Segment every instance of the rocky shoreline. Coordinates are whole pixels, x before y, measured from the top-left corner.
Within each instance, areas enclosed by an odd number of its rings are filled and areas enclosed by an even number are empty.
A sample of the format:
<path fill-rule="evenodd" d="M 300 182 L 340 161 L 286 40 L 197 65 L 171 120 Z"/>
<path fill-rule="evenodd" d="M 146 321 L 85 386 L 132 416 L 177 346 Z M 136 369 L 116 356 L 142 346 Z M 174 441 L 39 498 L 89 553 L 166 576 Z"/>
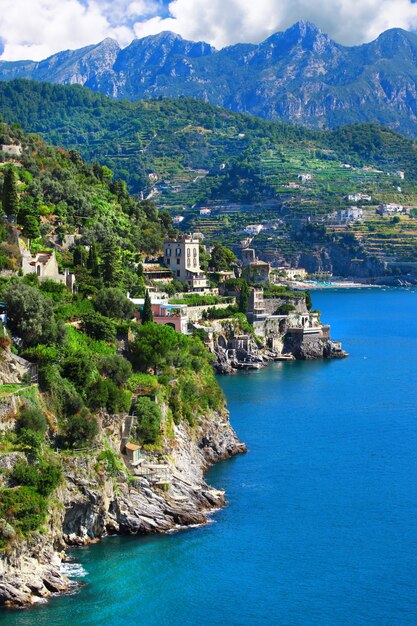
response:
<path fill-rule="evenodd" d="M 240 442 L 229 421 L 227 411 L 200 417 L 198 425 L 192 428 L 182 424 L 175 427 L 175 436 L 167 445 L 166 479 L 169 489 L 153 484 L 151 480 L 122 472 L 112 478 L 99 466 L 94 453 L 63 458 L 64 480 L 56 495 L 56 503 L 50 514 L 48 526 L 44 533 L 36 533 L 25 540 L 13 541 L 0 558 L 0 605 L 14 608 L 28 606 L 47 599 L 53 594 L 69 592 L 74 586 L 62 570 L 67 548 L 96 542 L 106 535 L 119 534 L 139 535 L 164 533 L 188 526 L 207 523 L 210 513 L 226 504 L 225 493 L 208 486 L 203 475 L 214 464 L 246 451 L 245 445 Z M 123 416 L 103 416 L 102 428 L 114 448 L 120 445 L 119 433 L 123 430 Z"/>

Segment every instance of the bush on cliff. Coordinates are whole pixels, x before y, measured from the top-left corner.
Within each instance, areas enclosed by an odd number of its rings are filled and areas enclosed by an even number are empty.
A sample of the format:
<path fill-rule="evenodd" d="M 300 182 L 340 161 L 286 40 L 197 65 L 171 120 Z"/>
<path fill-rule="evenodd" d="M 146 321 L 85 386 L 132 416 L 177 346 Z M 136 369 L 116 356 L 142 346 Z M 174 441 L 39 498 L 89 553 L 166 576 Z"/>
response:
<path fill-rule="evenodd" d="M 14 488 L 4 488 L 0 489 L 0 518 L 5 519 L 15 530 L 23 535 L 35 530 L 44 522 L 47 512 L 47 499 L 36 491 L 33 487 L 21 486 Z M 0 546 L 6 544 L 0 536 Z"/>
<path fill-rule="evenodd" d="M 78 449 L 90 447 L 98 433 L 98 424 L 96 418 L 90 414 L 86 408 L 83 408 L 80 412 L 73 415 L 69 415 L 66 419 L 63 426 L 63 443 L 66 448 Z"/>
<path fill-rule="evenodd" d="M 158 406 L 148 397 L 139 397 L 136 402 L 135 411 L 137 418 L 137 424 L 135 430 L 135 434 L 138 439 L 145 444 L 151 444 L 155 443 L 160 433 L 162 415 Z"/>
<path fill-rule="evenodd" d="M 47 497 L 53 492 L 60 482 L 62 478 L 62 473 L 61 466 L 55 461 L 50 461 L 42 460 L 35 464 L 29 464 L 26 462 L 20 462 L 15 466 L 11 475 L 12 480 L 17 484 L 22 486 L 33 487 L 40 495 Z"/>
<path fill-rule="evenodd" d="M 24 429 L 29 430 L 44 434 L 46 432 L 48 425 L 44 414 L 39 407 L 31 405 L 24 405 L 20 410 L 18 416 L 18 427 L 20 431 Z"/>

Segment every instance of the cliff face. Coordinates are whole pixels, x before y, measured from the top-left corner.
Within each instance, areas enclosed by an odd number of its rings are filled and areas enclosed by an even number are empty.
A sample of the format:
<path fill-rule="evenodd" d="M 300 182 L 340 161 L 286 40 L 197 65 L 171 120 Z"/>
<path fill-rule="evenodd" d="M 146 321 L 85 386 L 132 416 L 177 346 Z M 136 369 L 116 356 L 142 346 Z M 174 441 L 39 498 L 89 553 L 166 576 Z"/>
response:
<path fill-rule="evenodd" d="M 0 558 L 0 604 L 23 606 L 34 603 L 55 593 L 68 590 L 72 584 L 62 572 L 61 565 L 65 558 L 64 548 L 70 546 L 87 544 L 111 533 L 132 534 L 161 533 L 183 526 L 206 523 L 210 511 L 225 504 L 225 494 L 209 486 L 204 479 L 204 473 L 212 464 L 245 451 L 245 447 L 237 438 L 225 411 L 200 417 L 193 428 L 183 424 L 176 426 L 173 438 L 166 442 L 163 458 L 163 482 L 156 480 L 150 469 L 145 476 L 143 470 L 128 465 L 130 475 L 120 469 L 116 475 L 110 475 L 105 466 L 97 460 L 97 451 L 62 458 L 64 477 L 63 485 L 57 490 L 55 504 L 50 512 L 47 528 L 43 534 L 36 533 L 26 540 L 17 540 L 11 527 L 0 521 L 0 533 L 12 541 Z M 124 417 L 103 415 L 101 421 L 102 432 L 117 453 L 120 448 Z M 10 468 L 19 460 L 19 454 L 0 455 L 0 460 Z M 148 453 L 146 461 L 150 463 L 161 462 L 157 455 Z"/>

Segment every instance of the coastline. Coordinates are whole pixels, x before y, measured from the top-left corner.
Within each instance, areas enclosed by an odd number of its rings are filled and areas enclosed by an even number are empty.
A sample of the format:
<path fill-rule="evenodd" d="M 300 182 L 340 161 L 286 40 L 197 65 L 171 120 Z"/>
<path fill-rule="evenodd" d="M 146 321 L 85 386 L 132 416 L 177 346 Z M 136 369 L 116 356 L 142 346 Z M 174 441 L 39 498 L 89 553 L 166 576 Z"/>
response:
<path fill-rule="evenodd" d="M 141 535 L 175 533 L 185 529 L 206 525 L 213 514 L 227 504 L 224 491 L 218 490 L 205 482 L 205 474 L 209 468 L 219 462 L 247 452 L 247 448 L 238 438 L 229 421 L 228 414 L 226 410 L 201 417 L 195 429 L 182 424 L 175 427 L 175 437 L 170 443 L 166 478 L 169 489 L 144 477 L 130 477 L 121 472 L 117 477 L 97 475 L 96 455 L 68 458 L 64 467 L 64 483 L 57 493 L 57 502 L 50 514 L 47 531 L 39 533 L 13 544 L 0 560 L 0 606 L 7 608 L 25 608 L 46 601 L 54 595 L 72 593 L 81 584 L 66 574 L 67 550 L 93 544 L 110 535 Z M 122 416 L 112 416 L 112 432 L 109 428 L 108 416 L 103 416 L 102 427 L 112 439 L 112 445 L 120 445 L 118 438 Z M 71 559 L 71 563 L 76 564 L 76 559 Z"/>

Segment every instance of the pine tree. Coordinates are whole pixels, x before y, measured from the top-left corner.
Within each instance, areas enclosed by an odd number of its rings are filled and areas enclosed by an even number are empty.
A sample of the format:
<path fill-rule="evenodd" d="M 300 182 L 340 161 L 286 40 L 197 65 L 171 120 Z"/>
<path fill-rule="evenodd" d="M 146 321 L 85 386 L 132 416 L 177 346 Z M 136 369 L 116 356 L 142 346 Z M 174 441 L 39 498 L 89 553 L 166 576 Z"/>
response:
<path fill-rule="evenodd" d="M 87 268 L 91 273 L 94 277 L 98 277 L 99 273 L 99 264 L 98 260 L 97 247 L 94 241 L 90 246 L 87 262 Z"/>
<path fill-rule="evenodd" d="M 5 169 L 4 174 L 2 198 L 2 205 L 3 211 L 9 219 L 17 216 L 18 212 L 19 204 L 17 191 L 15 174 L 12 168 L 10 167 Z"/>
<path fill-rule="evenodd" d="M 146 290 L 145 296 L 144 305 L 141 317 L 142 321 L 142 323 L 152 322 L 153 321 L 153 317 L 151 301 L 148 290 Z"/>

